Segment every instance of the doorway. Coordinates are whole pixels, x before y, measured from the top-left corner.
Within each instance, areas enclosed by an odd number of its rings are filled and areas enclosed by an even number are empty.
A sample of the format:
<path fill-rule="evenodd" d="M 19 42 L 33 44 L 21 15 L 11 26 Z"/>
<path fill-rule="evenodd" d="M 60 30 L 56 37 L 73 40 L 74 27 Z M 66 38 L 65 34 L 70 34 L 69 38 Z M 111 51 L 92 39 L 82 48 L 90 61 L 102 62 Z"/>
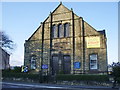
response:
<path fill-rule="evenodd" d="M 54 74 L 57 74 L 59 71 L 59 61 L 58 56 L 52 56 L 52 66 L 53 70 L 52 68 Z"/>
<path fill-rule="evenodd" d="M 63 60 L 63 68 L 64 74 L 70 74 L 71 70 L 71 59 L 69 55 L 64 55 L 63 58 L 64 62 Z"/>
<path fill-rule="evenodd" d="M 52 68 L 53 72 L 52 70 L 53 74 L 57 74 L 60 72 L 58 71 L 63 71 L 64 74 L 70 74 L 71 70 L 71 59 L 70 55 L 53 55 L 52 58 Z"/>

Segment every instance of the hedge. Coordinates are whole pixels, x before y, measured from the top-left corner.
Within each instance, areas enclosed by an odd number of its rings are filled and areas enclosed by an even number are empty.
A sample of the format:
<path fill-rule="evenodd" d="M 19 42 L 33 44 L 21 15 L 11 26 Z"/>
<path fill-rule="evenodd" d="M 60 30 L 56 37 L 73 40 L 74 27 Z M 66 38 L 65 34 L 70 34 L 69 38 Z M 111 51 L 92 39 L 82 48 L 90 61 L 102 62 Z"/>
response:
<path fill-rule="evenodd" d="M 35 74 L 23 73 L 18 73 L 12 72 L 8 72 L 4 71 L 6 72 L 2 72 L 2 77 L 5 78 L 21 78 L 25 79 L 26 78 L 34 80 L 39 80 L 39 74 Z"/>
<path fill-rule="evenodd" d="M 62 75 L 57 75 L 56 78 L 56 80 L 60 80 L 64 81 L 62 80 L 67 81 L 74 81 L 72 80 L 81 81 L 109 81 L 109 77 L 106 75 L 66 75 L 60 74 Z"/>
<path fill-rule="evenodd" d="M 105 81 L 109 81 L 109 77 L 106 75 L 74 75 L 68 74 L 70 75 L 66 74 L 58 74 L 60 75 L 56 75 L 56 80 L 59 81 L 59 80 L 64 81 L 75 81 L 73 80 L 78 81 L 103 81 L 101 82 Z M 24 78 L 22 79 L 26 78 L 34 80 L 39 80 L 40 79 L 40 75 L 38 74 L 23 73 L 17 72 L 18 73 L 10 71 L 9 70 L 7 71 L 3 71 L 2 73 L 2 77 L 5 78 Z"/>

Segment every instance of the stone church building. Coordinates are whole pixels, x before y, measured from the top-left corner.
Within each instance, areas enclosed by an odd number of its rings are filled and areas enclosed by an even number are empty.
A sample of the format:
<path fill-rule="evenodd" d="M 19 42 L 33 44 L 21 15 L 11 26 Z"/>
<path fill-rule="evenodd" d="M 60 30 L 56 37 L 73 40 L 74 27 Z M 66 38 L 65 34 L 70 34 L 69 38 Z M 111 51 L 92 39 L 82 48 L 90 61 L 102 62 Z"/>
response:
<path fill-rule="evenodd" d="M 98 31 L 95 29 L 85 21 L 84 20 L 83 18 L 78 16 L 74 13 L 72 9 L 69 10 L 69 9 L 65 7 L 61 2 L 56 9 L 48 15 L 48 16 L 45 20 L 29 38 L 28 40 L 25 40 L 24 49 L 25 47 L 24 60 L 24 65 L 29 67 L 28 68 L 31 70 L 35 72 L 41 72 L 46 75 L 50 73 L 54 75 L 55 74 L 61 74 L 59 73 L 66 74 L 80 74 L 85 73 L 89 74 L 94 73 L 99 73 L 99 74 L 103 73 L 107 73 L 107 45 L 106 41 L 107 41 L 106 37 L 105 30 Z"/>

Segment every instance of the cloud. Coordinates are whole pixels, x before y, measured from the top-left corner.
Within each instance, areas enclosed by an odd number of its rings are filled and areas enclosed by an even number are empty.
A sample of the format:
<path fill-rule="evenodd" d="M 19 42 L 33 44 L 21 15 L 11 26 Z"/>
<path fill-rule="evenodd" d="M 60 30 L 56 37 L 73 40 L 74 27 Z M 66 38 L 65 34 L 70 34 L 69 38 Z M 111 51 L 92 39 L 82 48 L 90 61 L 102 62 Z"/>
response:
<path fill-rule="evenodd" d="M 20 66 L 24 64 L 24 56 L 22 55 L 23 56 L 17 55 L 11 55 L 10 58 L 10 66 Z"/>

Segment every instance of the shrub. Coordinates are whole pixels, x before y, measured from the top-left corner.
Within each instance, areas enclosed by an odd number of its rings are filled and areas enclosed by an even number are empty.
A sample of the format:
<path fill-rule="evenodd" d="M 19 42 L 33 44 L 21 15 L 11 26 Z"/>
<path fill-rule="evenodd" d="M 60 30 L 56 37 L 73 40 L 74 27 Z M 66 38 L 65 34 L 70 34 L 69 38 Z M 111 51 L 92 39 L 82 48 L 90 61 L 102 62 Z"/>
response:
<path fill-rule="evenodd" d="M 117 82 L 120 83 L 120 62 L 116 63 L 113 62 L 112 67 L 113 70 L 112 75 L 113 76 L 115 81 L 119 81 Z"/>
<path fill-rule="evenodd" d="M 65 75 L 61 74 L 63 75 L 57 75 L 56 78 L 58 80 L 73 81 L 73 80 L 80 81 L 109 81 L 109 79 L 107 75 Z"/>
<path fill-rule="evenodd" d="M 117 78 L 118 83 L 120 83 L 120 77 Z"/>
<path fill-rule="evenodd" d="M 25 79 L 26 78 L 34 80 L 38 80 L 39 76 L 39 74 L 34 74 L 24 73 L 20 73 L 16 72 L 18 73 L 14 72 L 12 72 L 8 71 L 10 72 L 3 71 L 2 73 L 2 77 L 5 78 L 21 78 Z"/>
<path fill-rule="evenodd" d="M 14 69 L 8 69 L 2 70 L 2 73 L 10 73 L 14 72 L 19 73 L 21 72 L 21 67 L 16 67 L 18 66 L 14 67 Z"/>
<path fill-rule="evenodd" d="M 21 72 L 21 67 L 14 67 L 14 70 L 11 71 L 15 72 Z"/>

